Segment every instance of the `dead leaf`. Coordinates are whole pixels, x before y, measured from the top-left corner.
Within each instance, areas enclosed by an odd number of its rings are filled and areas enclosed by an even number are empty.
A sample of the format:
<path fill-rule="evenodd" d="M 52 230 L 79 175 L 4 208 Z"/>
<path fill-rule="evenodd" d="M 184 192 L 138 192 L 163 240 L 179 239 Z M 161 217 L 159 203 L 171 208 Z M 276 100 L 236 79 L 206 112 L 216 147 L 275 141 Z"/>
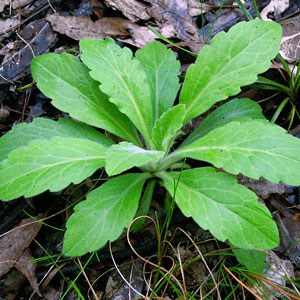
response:
<path fill-rule="evenodd" d="M 111 17 L 103 18 L 93 22 L 90 17 L 80 16 L 61 16 L 57 14 L 47 15 L 46 20 L 50 22 L 54 30 L 62 34 L 64 34 L 76 40 L 79 40 L 83 38 L 105 38 L 106 36 L 119 37 L 128 37 L 129 33 L 126 29 L 131 22 L 124 19 Z"/>
<path fill-rule="evenodd" d="M 261 11 L 261 16 L 263 20 L 267 20 L 269 19 L 268 16 L 270 14 L 275 16 L 275 17 L 280 15 L 283 12 L 289 7 L 289 0 L 271 0 L 269 4 Z"/>
<path fill-rule="evenodd" d="M 255 180 L 242 175 L 239 175 L 239 182 L 256 193 L 259 197 L 263 199 L 267 199 L 270 195 L 271 194 L 282 194 L 286 192 L 288 187 L 286 184 L 280 183 L 273 183 L 268 181 L 264 179 Z"/>
<path fill-rule="evenodd" d="M 187 1 L 177 0 L 171 0 L 164 3 L 161 1 L 153 1 L 145 0 L 150 3 L 151 3 L 151 7 L 147 9 L 148 13 L 161 24 L 168 25 L 172 24 L 175 29 L 175 36 L 184 41 L 188 41 L 192 40 L 195 41 L 199 41 L 200 39 L 197 26 L 189 14 L 188 9 L 188 5 Z"/>
<path fill-rule="evenodd" d="M 127 17 L 130 20 L 136 22 L 134 21 L 143 20 L 148 20 L 152 17 L 147 13 L 147 9 L 149 6 L 145 4 L 135 0 L 125 0 L 127 1 L 121 0 L 105 0 L 105 3 L 110 7 L 116 10 L 117 10 L 121 11 L 123 15 Z"/>
<path fill-rule="evenodd" d="M 16 15 L 6 19 L 4 19 L 0 20 L 0 33 L 2 36 L 1 35 L 0 40 L 3 40 L 5 38 L 5 34 L 9 32 L 18 26 L 19 21 L 19 17 Z"/>
<path fill-rule="evenodd" d="M 41 297 L 42 296 L 40 292 L 38 283 L 36 275 L 36 270 L 37 264 L 32 262 L 34 258 L 31 253 L 29 249 L 27 248 L 18 260 L 15 265 L 16 268 L 26 277 L 34 291 Z"/>
<path fill-rule="evenodd" d="M 3 12 L 4 8 L 9 5 L 10 5 L 11 0 L 4 0 L 0 1 L 0 12 Z"/>
<path fill-rule="evenodd" d="M 283 35 L 280 48 L 281 48 L 280 54 L 282 55 L 284 59 L 291 63 L 294 63 L 300 60 L 300 15 L 297 16 L 292 18 L 290 18 L 280 22 L 282 26 L 283 31 Z"/>
<path fill-rule="evenodd" d="M 29 29 L 27 31 L 31 33 L 30 39 L 25 39 L 25 32 L 23 37 L 23 29 L 19 35 L 27 42 L 19 51 L 17 51 L 6 60 L 2 62 L 0 69 L 0 84 L 4 84 L 8 82 L 12 82 L 20 78 L 25 75 L 28 69 L 33 58 L 48 51 L 50 47 L 52 47 L 56 40 L 56 34 L 52 30 L 50 24 L 43 20 L 39 20 L 29 23 L 24 29 Z"/>
<path fill-rule="evenodd" d="M 47 16 L 46 20 L 50 22 L 54 30 L 62 34 L 64 34 L 76 40 L 79 40 L 83 38 L 104 38 L 108 36 L 112 37 L 120 41 L 133 45 L 137 47 L 141 47 L 154 40 L 157 36 L 147 28 L 136 24 L 130 21 L 120 18 L 109 17 L 100 19 L 94 22 L 88 17 L 65 16 L 61 16 L 55 14 Z M 170 26 L 166 26 L 161 29 L 161 33 L 167 38 L 174 35 L 174 29 L 172 25 Z"/>
<path fill-rule="evenodd" d="M 140 20 L 146 20 L 155 19 L 157 24 L 160 28 L 156 29 L 167 38 L 176 37 L 183 41 L 189 42 L 193 41 L 195 43 L 195 47 L 190 43 L 190 48 L 196 53 L 199 48 L 199 44 L 203 43 L 202 39 L 198 31 L 198 28 L 192 17 L 210 10 L 213 8 L 205 4 L 202 4 L 195 0 L 171 0 L 167 1 L 155 0 L 144 0 L 142 5 L 140 1 L 134 0 L 105 0 L 106 4 L 120 11 L 128 18 L 133 21 Z M 138 29 L 135 37 L 132 33 L 132 40 L 138 39 Z M 167 30 L 165 29 L 168 28 L 167 32 L 167 36 L 162 32 Z M 151 40 L 149 36 L 147 40 Z"/>
<path fill-rule="evenodd" d="M 0 239 L 0 277 L 6 274 L 14 265 L 22 255 L 29 245 L 33 239 L 39 231 L 42 225 L 42 224 L 38 222 L 34 222 L 29 218 L 27 219 L 23 219 L 14 229 L 10 231 L 6 234 L 2 235 Z"/>

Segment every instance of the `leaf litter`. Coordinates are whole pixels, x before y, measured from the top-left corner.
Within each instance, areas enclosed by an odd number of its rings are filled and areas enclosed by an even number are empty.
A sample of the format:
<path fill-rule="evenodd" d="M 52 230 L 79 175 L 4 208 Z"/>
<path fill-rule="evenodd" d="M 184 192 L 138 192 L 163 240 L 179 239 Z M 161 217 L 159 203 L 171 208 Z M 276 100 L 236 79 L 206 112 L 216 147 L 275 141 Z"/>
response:
<path fill-rule="evenodd" d="M 148 27 L 149 24 L 166 37 L 178 43 L 184 43 L 192 50 L 196 51 L 214 35 L 221 30 L 230 28 L 234 23 L 243 19 L 243 14 L 230 2 L 225 3 L 233 6 L 229 8 L 220 8 L 220 3 L 210 1 L 202 4 L 198 1 L 193 0 L 181 1 L 177 0 L 167 1 L 108 0 L 102 1 L 77 1 L 75 5 L 67 0 L 64 6 L 61 1 L 19 1 L 3 0 L 0 4 L 0 14 L 5 17 L 0 20 L 0 39 L 4 45 L 0 52 L 3 59 L 0 70 L 0 94 L 4 100 L 0 100 L 10 112 L 9 120 L 10 126 L 3 125 L 4 131 L 9 130 L 11 124 L 22 120 L 24 113 L 30 113 L 34 116 L 45 113 L 36 99 L 34 89 L 29 101 L 29 106 L 25 105 L 22 95 L 23 91 L 16 91 L 16 86 L 20 87 L 31 82 L 28 72 L 28 67 L 33 57 L 62 45 L 66 48 L 76 48 L 74 40 L 78 40 L 85 37 L 102 37 L 111 36 L 119 41 L 137 47 L 141 47 L 157 37 Z M 28 246 L 42 226 L 38 222 L 34 227 L 28 226 L 26 230 L 15 231 L 13 235 L 7 235 L 7 240 L 1 240 L 0 250 L 2 277 L 13 266 L 20 268 L 22 273 L 26 274 L 33 288 L 39 295 L 35 265 L 29 263 L 33 256 L 27 252 Z M 294 19 L 283 21 L 284 35 L 282 46 L 282 52 L 288 60 L 293 61 L 299 59 L 299 37 L 298 33 L 299 17 Z M 274 195 L 280 195 L 288 201 L 288 187 L 282 184 L 274 186 L 266 182 L 259 181 L 250 183 L 251 188 L 258 190 L 261 197 L 269 207 L 274 209 Z M 293 217 L 298 213 L 293 212 L 292 216 L 281 216 L 287 232 L 282 234 L 295 233 L 299 228 L 299 220 Z M 87 6 L 86 15 L 76 15 L 79 7 Z M 299 205 L 299 201 L 285 203 L 285 207 Z M 46 117 L 53 118 L 58 112 L 46 112 Z M 178 52 L 180 56 L 189 62 L 192 60 Z M 91 278 L 96 270 L 95 266 L 90 274 Z M 283 17 L 284 12 L 274 13 Z M 33 35 L 24 33 L 24 28 Z M 4 278 L 9 278 L 12 271 Z M 8 247 L 10 241 L 13 248 Z M 204 26 L 200 29 L 202 20 Z M 24 224 L 30 220 L 23 220 Z M 20 24 L 21 31 L 17 30 Z M 50 7 L 54 5 L 55 11 Z M 71 272 L 71 278 L 75 274 Z M 31 269 L 25 268 L 30 265 Z M 11 43 L 10 47 L 5 47 Z"/>

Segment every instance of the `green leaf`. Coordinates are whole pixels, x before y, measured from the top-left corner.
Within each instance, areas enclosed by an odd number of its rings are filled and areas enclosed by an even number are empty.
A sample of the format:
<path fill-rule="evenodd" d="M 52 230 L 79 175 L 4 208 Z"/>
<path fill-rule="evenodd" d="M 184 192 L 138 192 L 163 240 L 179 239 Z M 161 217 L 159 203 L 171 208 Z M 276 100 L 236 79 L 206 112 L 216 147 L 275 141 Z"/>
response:
<path fill-rule="evenodd" d="M 45 95 L 53 100 L 52 104 L 59 109 L 68 113 L 74 118 L 93 126 L 104 129 L 116 135 L 124 138 L 136 143 L 140 143 L 133 125 L 129 119 L 117 109 L 115 105 L 108 101 L 108 97 L 99 89 L 99 83 L 93 80 L 89 75 L 89 69 L 75 57 L 69 54 L 60 54 L 50 53 L 36 57 L 31 64 L 32 75 L 39 88 Z"/>
<path fill-rule="evenodd" d="M 209 45 L 202 48 L 195 63 L 189 67 L 185 79 L 180 97 L 180 103 L 186 104 L 187 112 L 185 118 L 185 122 L 201 114 L 210 108 L 215 103 L 228 97 L 236 94 L 240 91 L 240 87 L 247 85 L 256 81 L 257 75 L 265 71 L 269 68 L 271 59 L 275 57 L 279 50 L 279 46 L 281 39 L 281 26 L 273 22 L 267 22 L 259 20 L 248 22 L 241 22 L 231 28 L 228 33 L 222 32 L 217 34 L 213 39 Z"/>
<path fill-rule="evenodd" d="M 29 142 L 27 146 L 22 147 L 10 152 L 7 159 L 3 161 L 0 171 L 0 199 L 5 200 L 10 200 L 21 196 L 30 197 L 38 194 L 49 189 L 54 192 L 63 189 L 71 183 L 78 183 L 94 173 L 98 169 L 104 166 L 106 147 L 96 142 L 80 138 L 53 137 L 50 141 L 44 140 L 33 140 Z"/>
<path fill-rule="evenodd" d="M 183 121 L 185 113 L 185 105 L 177 105 L 172 108 L 166 112 L 157 120 L 155 122 L 153 130 L 153 139 L 157 150 L 167 151 L 169 150 L 176 135 L 183 125 Z"/>
<path fill-rule="evenodd" d="M 111 140 L 96 130 L 91 127 L 74 121 L 70 119 L 65 118 L 61 118 L 57 121 L 52 120 L 43 118 L 36 118 L 30 123 L 21 123 L 16 125 L 8 132 L 0 138 L 0 161 L 6 158 L 9 152 L 17 148 L 27 145 L 31 140 L 38 139 L 50 140 L 54 136 L 81 138 L 97 142 L 103 145 L 108 147 L 113 144 Z"/>
<path fill-rule="evenodd" d="M 283 182 L 292 185 L 300 185 L 300 178 L 299 174 L 300 166 L 300 140 L 290 135 L 282 128 L 263 120 L 253 120 L 249 121 L 236 121 L 217 128 L 211 131 L 203 137 L 188 145 L 174 152 L 169 156 L 188 157 L 209 162 L 218 168 L 222 168 L 228 172 L 235 174 L 241 173 L 249 177 L 256 179 L 262 177 L 273 182 Z"/>
<path fill-rule="evenodd" d="M 151 131 L 153 123 L 150 87 L 147 81 L 146 73 L 138 60 L 133 58 L 130 48 L 121 48 L 109 37 L 104 40 L 98 39 L 84 39 L 80 41 L 80 46 L 82 53 L 81 57 L 84 63 L 91 69 L 90 74 L 93 78 L 101 83 L 100 88 L 103 92 L 109 96 L 111 102 L 115 103 L 119 110 L 126 114 L 137 127 L 145 139 L 148 146 L 151 144 Z"/>
<path fill-rule="evenodd" d="M 218 108 L 207 116 L 200 124 L 190 136 L 181 144 L 181 147 L 187 145 L 203 136 L 212 130 L 235 120 L 244 119 L 265 119 L 264 115 L 262 114 L 262 110 L 259 104 L 249 99 L 245 98 L 235 98 L 226 103 Z"/>
<path fill-rule="evenodd" d="M 265 261 L 268 254 L 264 251 L 253 249 L 244 249 L 232 248 L 232 250 L 236 257 L 240 263 L 247 267 L 248 270 L 257 274 L 263 275 L 263 272 L 266 267 Z"/>
<path fill-rule="evenodd" d="M 174 52 L 166 47 L 165 45 L 157 41 L 153 41 L 138 51 L 134 54 L 146 71 L 149 82 L 151 94 L 152 104 L 153 120 L 157 120 L 165 112 L 173 106 L 176 96 L 180 86 L 178 76 L 180 73 L 180 63 L 176 59 Z"/>
<path fill-rule="evenodd" d="M 161 151 L 155 151 L 147 150 L 140 148 L 136 146 L 131 143 L 126 142 L 122 142 L 116 145 L 112 145 L 107 151 L 106 154 L 106 158 L 105 167 L 106 171 L 110 176 L 118 174 L 135 166 L 139 167 L 148 163 L 155 163 L 165 155 L 165 152 Z"/>
<path fill-rule="evenodd" d="M 183 213 L 188 217 L 192 217 L 202 228 L 207 229 L 218 239 L 222 241 L 228 240 L 238 247 L 249 249 L 255 248 L 270 249 L 278 246 L 279 240 L 278 232 L 276 224 L 272 218 L 270 213 L 266 207 L 258 202 L 257 197 L 254 193 L 236 182 L 235 178 L 228 174 L 217 172 L 214 168 L 206 167 L 181 172 L 159 173 L 159 175 L 163 180 L 165 186 L 170 194 L 173 195 L 176 187 L 175 201 Z"/>
<path fill-rule="evenodd" d="M 138 173 L 134 174 L 127 174 L 111 179 L 87 195 L 87 199 L 75 206 L 75 211 L 68 220 L 63 249 L 64 254 L 70 256 L 79 256 L 89 252 L 95 251 L 105 245 L 107 241 L 114 241 L 119 237 L 125 227 L 128 227 L 134 216 L 137 210 L 141 192 L 145 181 L 150 176 L 144 173 Z"/>

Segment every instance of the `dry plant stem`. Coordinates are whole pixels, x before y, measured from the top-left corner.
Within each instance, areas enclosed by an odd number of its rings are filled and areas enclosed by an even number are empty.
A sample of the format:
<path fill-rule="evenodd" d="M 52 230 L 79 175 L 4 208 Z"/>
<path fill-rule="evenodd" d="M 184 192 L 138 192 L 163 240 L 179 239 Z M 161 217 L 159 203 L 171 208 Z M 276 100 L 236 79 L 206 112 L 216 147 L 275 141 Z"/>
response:
<path fill-rule="evenodd" d="M 183 288 L 185 291 L 187 290 L 186 285 L 184 272 L 182 263 L 181 259 L 180 250 L 180 242 L 177 246 L 177 258 L 178 260 L 181 273 L 182 276 Z"/>
<path fill-rule="evenodd" d="M 149 292 L 154 293 L 156 297 L 157 295 L 153 290 L 151 287 L 152 277 L 153 279 L 153 273 L 151 270 L 150 275 L 150 276 L 147 281 L 146 274 L 146 269 L 147 263 L 145 262 L 143 266 L 143 277 L 144 281 L 147 286 L 147 291 L 146 296 L 149 297 Z M 157 257 L 153 255 L 154 256 L 150 256 L 149 259 L 150 259 L 154 257 Z"/>
<path fill-rule="evenodd" d="M 54 13 L 58 13 L 57 12 L 52 5 L 50 0 L 46 1 L 48 2 L 49 6 L 53 11 Z"/>
<path fill-rule="evenodd" d="M 293 295 L 279 287 L 279 286 L 275 284 L 271 281 L 270 281 L 263 277 L 257 274 L 256 274 L 253 276 L 262 281 L 263 281 L 269 285 L 270 285 L 286 296 L 296 300 L 300 300 L 300 296 L 299 298 L 300 295 L 298 289 L 297 291 L 299 295 L 299 296 L 297 296 Z"/>
<path fill-rule="evenodd" d="M 20 38 L 26 45 L 24 48 L 28 47 L 30 50 L 33 56 L 34 59 L 36 56 L 34 52 L 32 47 L 31 47 L 30 43 L 29 43 L 18 33 L 15 34 L 19 37 L 17 38 Z"/>
<path fill-rule="evenodd" d="M 123 275 L 121 271 L 119 269 L 116 263 L 113 255 L 111 246 L 111 242 L 109 242 L 109 249 L 111 257 L 111 258 L 116 269 L 119 274 L 124 281 L 135 293 L 142 297 L 146 297 L 145 296 L 135 289 L 127 280 Z M 149 298 L 144 298 L 147 299 Z"/>
<path fill-rule="evenodd" d="M 155 267 L 155 268 L 159 268 L 160 270 L 164 271 L 167 276 L 170 272 L 164 268 L 153 263 L 141 256 L 136 251 L 132 245 L 130 239 L 130 230 L 135 220 L 137 220 L 143 218 L 147 218 L 152 221 L 155 227 L 157 236 L 158 238 L 158 232 L 155 220 L 152 218 L 148 216 L 142 216 L 138 217 L 131 222 L 127 230 L 127 241 L 130 247 L 136 256 L 138 257 L 145 262 Z M 170 274 L 171 278 L 177 283 L 181 290 L 182 294 L 185 294 L 185 291 L 183 290 L 181 285 L 177 278 L 172 274 Z"/>
<path fill-rule="evenodd" d="M 91 290 L 95 300 L 100 300 L 94 290 L 89 280 L 89 279 L 86 274 L 84 268 L 81 263 L 80 259 L 78 258 L 77 257 L 77 261 L 85 278 L 87 283 L 88 283 L 89 287 L 90 291 Z"/>
<path fill-rule="evenodd" d="M 67 263 L 63 263 L 60 267 L 59 265 L 59 269 L 58 269 L 56 265 L 59 260 L 60 260 L 61 256 L 60 256 L 56 258 L 55 264 L 51 265 L 51 266 L 44 276 L 43 277 L 39 283 L 38 286 L 42 292 L 45 289 L 53 278 L 59 271 L 60 268 L 61 270 L 66 264 Z M 33 292 L 30 297 L 29 300 L 31 300 L 34 295 L 35 295 L 35 292 Z M 54 276 L 52 274 L 54 270 L 55 274 Z M 55 270 L 52 269 L 56 268 L 55 269 Z M 50 276 L 51 275 L 53 276 Z"/>
<path fill-rule="evenodd" d="M 218 299 L 222 300 L 221 295 L 219 290 L 218 285 L 214 276 L 212 272 L 207 264 L 205 259 L 202 253 L 199 248 L 192 239 L 185 231 L 180 228 L 177 229 L 181 231 L 181 232 L 187 236 L 187 237 L 195 247 L 199 254 L 204 264 L 211 276 L 216 288 L 217 296 L 218 294 Z"/>
<path fill-rule="evenodd" d="M 257 298 L 255 299 L 261 300 L 265 300 L 259 296 L 252 291 L 249 287 L 236 277 L 225 265 L 224 263 L 223 265 L 224 269 L 240 284 L 254 296 Z"/>

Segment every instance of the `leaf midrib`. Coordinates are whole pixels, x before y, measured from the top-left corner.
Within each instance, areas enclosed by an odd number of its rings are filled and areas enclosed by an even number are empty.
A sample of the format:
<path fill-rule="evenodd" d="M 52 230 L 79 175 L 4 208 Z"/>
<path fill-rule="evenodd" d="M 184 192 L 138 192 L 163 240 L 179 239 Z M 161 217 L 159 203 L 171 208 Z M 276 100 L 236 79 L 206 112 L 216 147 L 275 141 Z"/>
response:
<path fill-rule="evenodd" d="M 69 164 L 73 162 L 76 163 L 80 161 L 89 161 L 99 159 L 105 159 L 105 156 L 90 156 L 87 158 L 79 158 L 71 160 L 61 162 L 50 164 L 44 165 L 41 167 L 30 171 L 22 174 L 22 175 L 15 177 L 14 176 L 14 180 L 7 182 L 5 182 L 5 185 L 16 181 L 25 176 L 31 175 L 36 173 L 37 172 L 43 172 L 43 170 L 45 170 L 56 167 L 61 165 Z M 23 164 L 25 163 L 20 163 L 16 165 L 25 165 Z M 10 165 L 13 167 L 15 167 L 15 165 Z M 24 164 L 26 165 L 28 165 L 28 164 Z"/>
<path fill-rule="evenodd" d="M 180 182 L 180 184 L 184 186 L 186 189 L 190 191 L 190 193 L 194 193 L 194 194 L 202 196 L 206 199 L 208 203 L 210 202 L 214 202 L 218 207 L 218 205 L 223 207 L 224 208 L 229 212 L 237 216 L 242 220 L 243 220 L 248 224 L 250 224 L 253 228 L 253 223 L 250 223 L 250 221 L 241 217 L 240 215 L 231 210 L 225 205 L 219 204 L 221 203 L 217 201 L 212 198 L 204 193 L 197 190 L 193 189 L 185 184 L 186 183 Z M 265 236 L 265 232 L 264 232 L 256 227 L 258 226 L 255 226 L 256 229 L 258 229 L 258 231 L 262 233 L 263 236 Z M 192 217 L 193 217 L 191 214 L 189 215 Z M 180 186 L 179 189 L 178 187 L 179 191 L 180 191 Z M 172 178 L 174 177 L 168 176 Z M 206 208 L 206 205 L 205 206 Z"/>
<path fill-rule="evenodd" d="M 93 100 L 83 93 L 75 86 L 71 85 L 68 81 L 64 80 L 62 80 L 62 78 L 57 75 L 49 70 L 49 69 L 45 67 L 41 64 L 37 63 L 41 68 L 49 74 L 65 83 L 68 87 L 69 88 L 73 90 L 78 92 L 91 106 L 95 108 L 94 110 L 98 115 L 99 111 L 99 108 Z M 118 118 L 113 118 L 110 114 L 109 115 L 105 109 L 101 109 L 101 114 L 102 114 L 108 119 L 112 121 L 109 121 L 113 124 L 116 124 L 119 130 L 122 130 L 122 124 L 120 123 Z M 59 101 L 53 100 L 54 102 L 58 102 Z M 78 113 L 76 112 L 75 112 L 76 114 Z"/>
<path fill-rule="evenodd" d="M 188 105 L 186 106 L 188 106 L 186 110 L 186 115 L 188 115 L 190 110 L 194 107 L 195 103 L 199 101 L 199 100 L 206 91 L 208 89 L 215 83 L 215 79 L 218 78 L 218 79 L 228 76 L 228 72 L 223 74 L 224 75 L 220 77 L 220 74 L 224 72 L 228 66 L 228 64 L 230 64 L 236 61 L 241 54 L 242 52 L 244 55 L 244 51 L 249 47 L 250 43 L 238 53 L 234 56 L 234 58 L 229 60 L 226 64 L 222 65 L 222 68 L 213 76 L 203 88 L 197 96 L 191 101 L 189 102 L 192 104 Z M 269 31 L 267 32 L 265 32 L 261 35 L 252 41 L 253 43 L 258 39 L 269 33 Z"/>
<path fill-rule="evenodd" d="M 215 146 L 208 147 L 210 146 L 206 147 L 200 147 L 188 149 L 184 150 L 185 149 L 175 151 L 169 156 L 175 156 L 180 155 L 186 153 L 192 152 L 210 150 L 208 151 L 215 150 L 224 150 L 227 152 L 234 151 L 238 152 L 239 151 L 242 153 L 249 152 L 253 155 L 253 152 L 266 154 L 267 153 L 273 156 L 291 160 L 296 162 L 299 163 L 299 161 L 295 158 L 288 157 L 281 154 L 272 152 L 273 151 L 269 149 L 267 150 L 257 149 L 238 147 L 233 147 Z M 274 148 L 277 149 L 279 148 Z"/>
<path fill-rule="evenodd" d="M 144 131 L 144 135 L 145 133 L 147 136 L 148 141 L 150 141 L 150 138 L 149 133 L 147 128 L 147 124 L 145 124 L 143 116 L 142 117 L 141 112 L 136 105 L 137 101 L 135 101 L 135 97 L 134 96 L 128 88 L 128 86 L 127 84 L 120 75 L 117 71 L 115 67 L 111 64 L 109 60 L 95 49 L 95 50 L 111 67 L 114 71 L 114 72 L 121 81 L 122 82 L 124 87 L 126 88 L 125 91 L 127 91 L 130 97 L 129 98 L 134 107 L 136 113 L 137 113 L 140 124 L 141 124 Z M 112 57 L 114 58 L 113 54 Z"/>

